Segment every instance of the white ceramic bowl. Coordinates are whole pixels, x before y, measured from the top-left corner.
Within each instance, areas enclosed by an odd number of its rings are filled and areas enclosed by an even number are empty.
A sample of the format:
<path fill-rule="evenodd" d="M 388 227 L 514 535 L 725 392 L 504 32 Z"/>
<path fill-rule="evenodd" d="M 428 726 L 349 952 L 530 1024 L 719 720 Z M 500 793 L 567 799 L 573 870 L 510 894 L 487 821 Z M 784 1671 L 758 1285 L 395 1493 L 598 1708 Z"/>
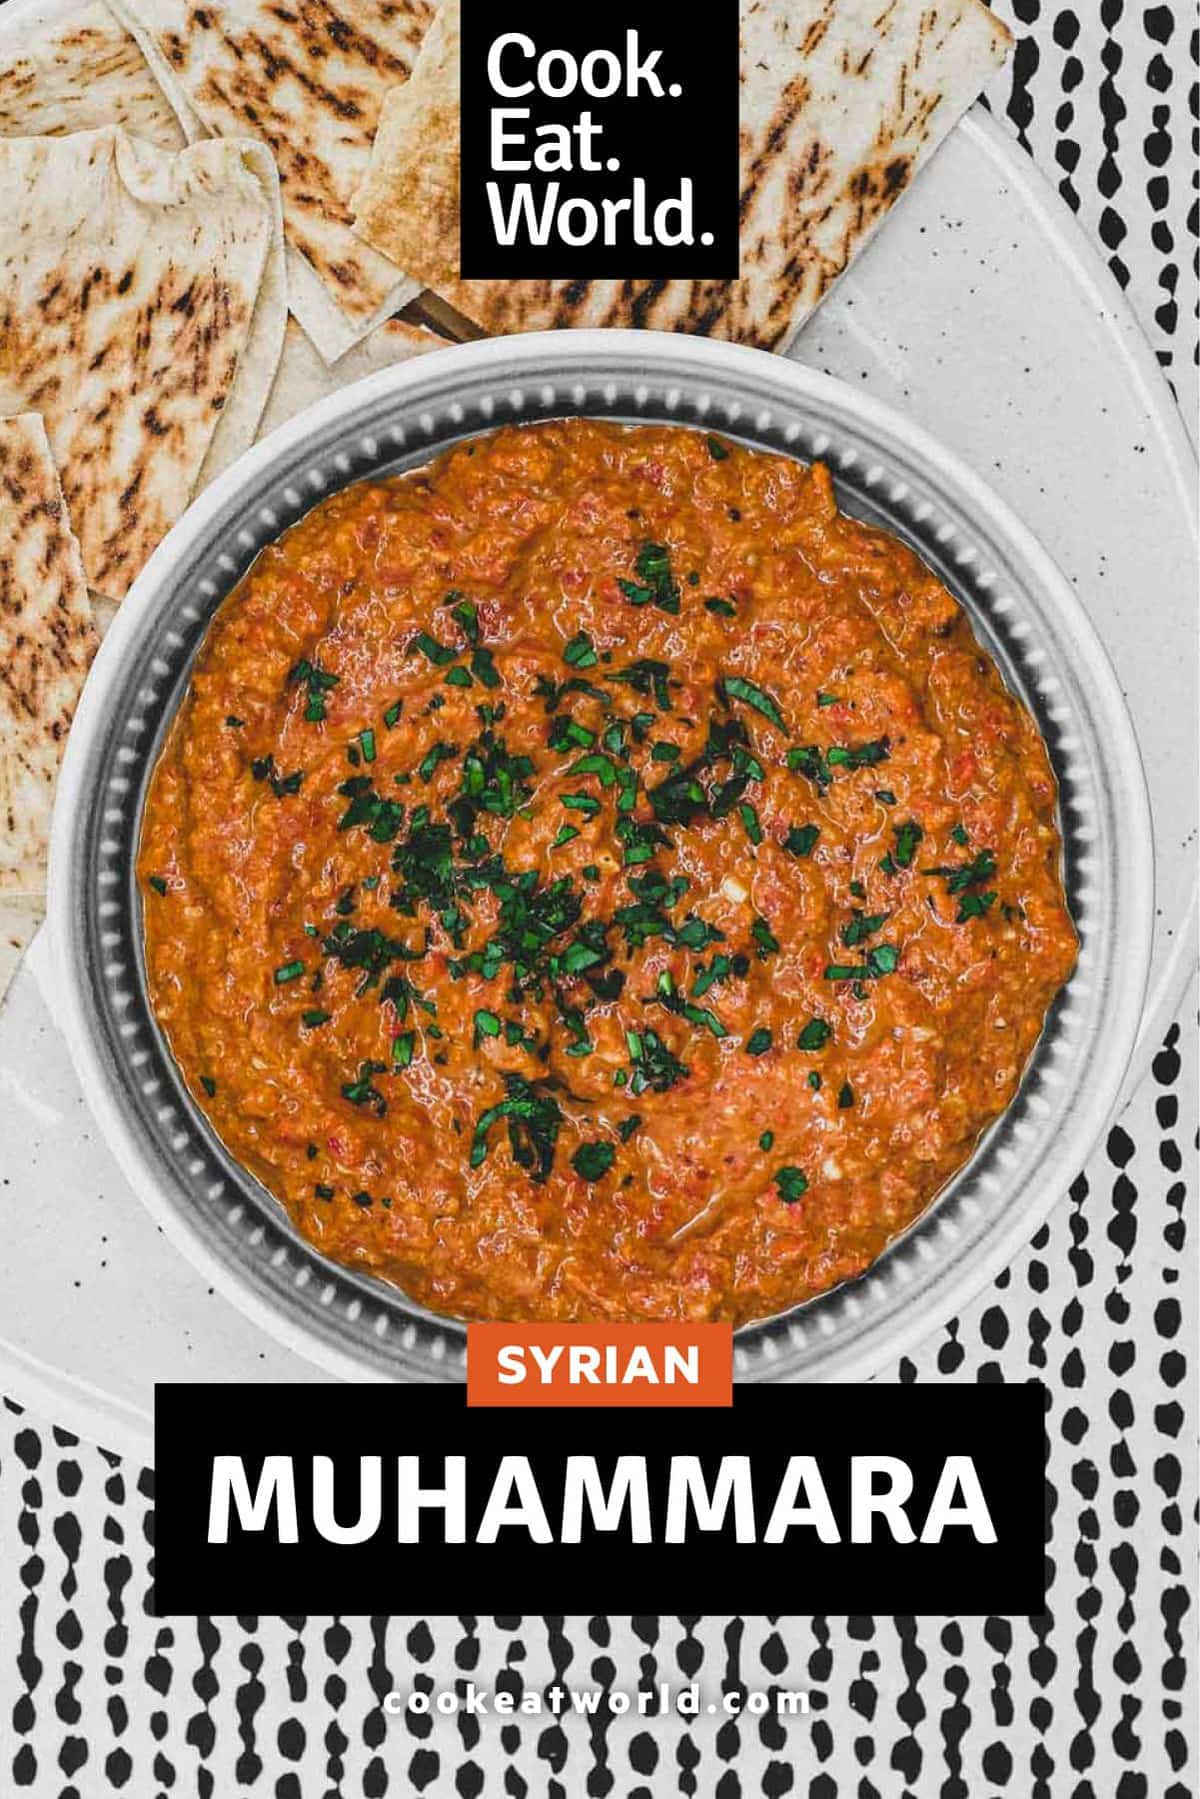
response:
<path fill-rule="evenodd" d="M 1011 1259 L 1073 1179 L 1113 1108 L 1138 1029 L 1149 960 L 1153 911 L 1153 843 L 1138 747 L 1111 666 L 1080 602 L 1043 549 L 980 480 L 926 435 L 853 389 L 776 357 L 684 336 L 601 330 L 498 339 L 439 351 L 354 385 L 295 418 L 240 460 L 198 499 L 148 563 L 105 638 L 73 724 L 59 787 L 51 859 L 49 921 L 60 1020 L 94 1116 L 136 1192 L 188 1257 L 245 1312 L 289 1346 L 346 1378 L 462 1379 L 465 1329 L 426 1311 L 391 1286 L 331 1264 L 296 1233 L 277 1201 L 228 1155 L 188 1095 L 148 1007 L 134 866 L 146 781 L 212 614 L 260 549 L 318 501 L 355 479 L 423 464 L 453 441 L 511 422 L 574 414 L 706 426 L 755 447 L 828 462 L 844 508 L 907 539 L 969 609 L 976 631 L 1041 724 L 1060 784 L 1065 881 L 1082 944 L 1076 973 L 1053 1009 L 1016 1100 L 930 1209 L 862 1277 L 776 1318 L 744 1327 L 734 1339 L 738 1379 L 862 1379 L 946 1320 Z"/>

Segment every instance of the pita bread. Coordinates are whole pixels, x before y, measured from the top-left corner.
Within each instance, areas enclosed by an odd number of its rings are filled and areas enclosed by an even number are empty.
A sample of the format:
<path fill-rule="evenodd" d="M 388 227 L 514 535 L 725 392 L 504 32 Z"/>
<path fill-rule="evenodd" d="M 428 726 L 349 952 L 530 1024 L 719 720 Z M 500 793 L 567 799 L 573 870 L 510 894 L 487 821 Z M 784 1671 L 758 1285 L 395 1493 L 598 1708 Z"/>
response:
<path fill-rule="evenodd" d="M 0 420 L 0 896 L 6 906 L 43 896 L 53 794 L 67 733 L 97 641 L 79 546 L 73 534 L 43 420 L 34 413 Z"/>
<path fill-rule="evenodd" d="M 330 363 L 418 293 L 420 286 L 353 232 L 350 199 L 367 167 L 384 93 L 406 80 L 434 11 L 429 0 L 299 0 L 287 8 L 274 0 L 231 0 L 211 7 L 191 0 L 113 0 L 163 83 L 185 126 L 219 135 L 255 138 L 269 145 L 277 160 L 283 198 L 291 309 Z"/>
<path fill-rule="evenodd" d="M 356 201 L 357 229 L 366 240 L 421 278 L 464 316 L 491 334 L 574 326 L 629 326 L 697 332 L 783 351 L 1009 51 L 1010 34 L 981 1 L 977 0 L 743 0 L 741 28 L 741 277 L 735 281 L 617 281 L 463 282 L 457 279 L 458 161 L 458 0 L 447 0 L 408 84 L 386 102 L 375 154 Z"/>
<path fill-rule="evenodd" d="M 110 128 L 66 136 L 0 140 L 0 203 L 7 226 L 0 244 L 0 412 L 42 412 L 92 589 L 118 600 L 189 501 L 204 463 L 210 472 L 251 443 L 282 347 L 284 321 L 279 218 L 271 162 L 259 146 L 207 141 L 171 154 Z"/>
<path fill-rule="evenodd" d="M 446 346 L 446 340 L 426 328 L 397 319 L 388 320 L 329 368 L 299 326 L 289 320 L 278 372 L 259 426 L 260 439 L 307 407 L 358 380 L 413 357 Z"/>
<path fill-rule="evenodd" d="M 74 3 L 21 10 L 19 24 L 7 28 L 0 12 L 0 136 L 62 135 L 115 123 L 164 149 L 180 149 L 186 140 L 177 118 L 133 37 L 100 0 L 82 6 Z"/>

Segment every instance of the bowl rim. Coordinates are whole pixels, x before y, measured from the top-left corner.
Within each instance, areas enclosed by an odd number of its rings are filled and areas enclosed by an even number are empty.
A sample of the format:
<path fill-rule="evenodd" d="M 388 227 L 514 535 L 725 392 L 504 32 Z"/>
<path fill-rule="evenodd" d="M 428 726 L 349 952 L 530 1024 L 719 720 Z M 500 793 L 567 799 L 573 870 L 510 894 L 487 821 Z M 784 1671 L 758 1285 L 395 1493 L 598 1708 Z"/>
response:
<path fill-rule="evenodd" d="M 1123 776 L 1121 830 L 1136 852 L 1127 858 L 1132 936 L 1122 944 L 1121 978 L 1104 1025 L 1111 1042 L 1103 1081 L 1090 1086 L 1063 1127 L 1071 1156 L 1060 1145 L 1055 1160 L 1081 1166 L 1113 1114 L 1137 1036 L 1150 966 L 1154 910 L 1154 858 L 1150 809 L 1138 743 L 1112 663 L 1082 601 L 1038 539 L 971 468 L 896 409 L 805 365 L 742 346 L 678 334 L 602 329 L 536 333 L 447 346 L 352 383 L 303 410 L 245 453 L 194 500 L 139 573 L 104 638 L 81 696 L 60 772 L 51 839 L 46 921 L 56 1018 L 96 1123 L 138 1199 L 190 1263 L 268 1335 L 340 1379 L 363 1381 L 459 1379 L 455 1370 L 417 1374 L 373 1367 L 340 1342 L 335 1328 L 322 1332 L 262 1295 L 243 1268 L 219 1255 L 185 1209 L 164 1192 L 117 1100 L 117 1089 L 92 1030 L 80 982 L 74 978 L 84 931 L 72 908 L 77 809 L 85 798 L 90 749 L 101 729 L 127 655 L 135 649 L 154 592 L 243 489 L 333 425 L 378 401 L 418 393 L 426 373 L 450 360 L 485 382 L 508 366 L 515 380 L 533 384 L 574 360 L 609 366 L 627 381 L 639 366 L 660 381 L 672 372 L 701 378 L 716 367 L 768 380 L 781 403 L 829 400 L 876 440 L 895 439 L 962 498 L 974 522 L 982 519 L 1021 555 L 1087 655 L 1087 673 L 1122 740 L 1112 751 Z M 915 1306 L 877 1331 L 871 1341 L 791 1378 L 848 1382 L 866 1379 L 936 1331 L 1011 1262 L 1066 1191 L 1042 1178 L 1008 1206 L 1009 1218 L 962 1267 L 945 1269 L 933 1302 Z M 758 1378 L 788 1381 L 788 1372 L 764 1367 Z M 590 416 L 585 406 L 555 415 Z"/>

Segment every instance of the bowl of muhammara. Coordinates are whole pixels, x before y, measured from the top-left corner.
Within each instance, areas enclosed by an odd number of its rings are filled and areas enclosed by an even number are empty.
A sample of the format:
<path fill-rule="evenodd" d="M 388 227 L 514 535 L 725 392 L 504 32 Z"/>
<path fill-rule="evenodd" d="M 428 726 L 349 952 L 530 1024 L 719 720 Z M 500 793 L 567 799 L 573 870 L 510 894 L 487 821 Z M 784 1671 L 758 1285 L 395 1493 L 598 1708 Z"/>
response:
<path fill-rule="evenodd" d="M 56 822 L 51 907 L 60 1011 L 91 1101 L 134 1186 L 190 1255 L 267 1328 L 339 1373 L 460 1378 L 466 1320 L 732 1322 L 738 1378 L 839 1378 L 866 1373 L 942 1320 L 1007 1260 L 1067 1185 L 1113 1105 L 1136 1031 L 1149 946 L 1153 864 L 1138 751 L 1112 673 L 1080 603 L 1041 548 L 969 472 L 895 415 L 796 365 L 723 346 L 633 333 L 568 333 L 449 349 L 351 388 L 282 428 L 203 495 L 152 561 L 105 642 L 69 743 Z"/>

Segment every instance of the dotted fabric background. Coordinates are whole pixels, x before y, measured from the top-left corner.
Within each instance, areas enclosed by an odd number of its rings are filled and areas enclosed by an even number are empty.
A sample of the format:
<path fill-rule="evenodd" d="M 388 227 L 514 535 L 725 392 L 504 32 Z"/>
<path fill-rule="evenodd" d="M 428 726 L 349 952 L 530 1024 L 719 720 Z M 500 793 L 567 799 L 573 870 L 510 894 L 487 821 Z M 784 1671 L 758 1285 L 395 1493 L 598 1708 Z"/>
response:
<path fill-rule="evenodd" d="M 1183 1799 L 1195 1792 L 1195 1373 L 1186 1362 L 1199 1315 L 1194 1233 L 1196 1097 L 1194 1006 L 1190 1001 L 1131 1106 L 1025 1253 L 965 1314 L 880 1378 L 896 1382 L 1045 1379 L 1048 1387 L 1048 1612 L 1037 1620 L 804 1617 L 804 1560 L 798 1556 L 789 1617 L 238 1619 L 160 1622 L 152 1618 L 152 1477 L 10 1405 L 0 1410 L 0 1791 L 88 1799 L 97 1795 L 381 1799 L 386 1795 L 524 1796 L 795 1795 L 808 1799 Z M 1076 10 L 1032 0 L 997 0 L 1021 41 L 990 98 L 1099 244 L 1149 336 L 1190 423 L 1196 404 L 1196 46 L 1189 8 L 1087 0 Z M 794 1719 L 388 1719 L 380 1701 L 391 1690 L 468 1681 L 523 1693 L 558 1680 L 627 1688 L 664 1680 L 808 1690 L 810 1715 Z"/>

